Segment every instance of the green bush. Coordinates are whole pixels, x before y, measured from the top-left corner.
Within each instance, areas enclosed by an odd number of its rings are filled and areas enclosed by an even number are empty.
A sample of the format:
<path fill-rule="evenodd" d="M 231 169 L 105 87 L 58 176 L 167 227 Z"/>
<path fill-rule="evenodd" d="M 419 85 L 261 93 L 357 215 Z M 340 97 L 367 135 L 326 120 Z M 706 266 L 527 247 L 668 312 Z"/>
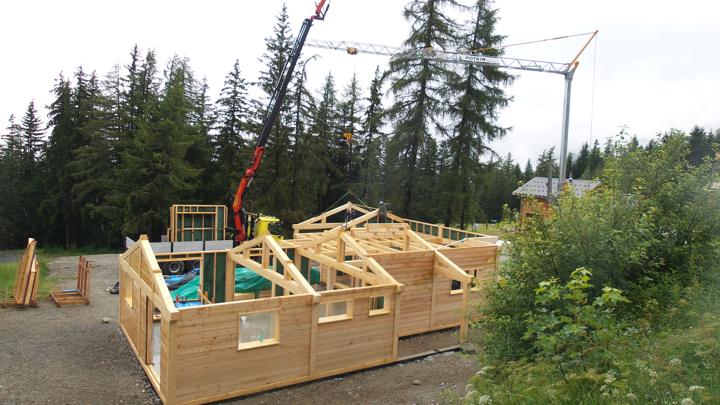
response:
<path fill-rule="evenodd" d="M 556 203 L 553 217 L 531 218 L 512 239 L 496 279 L 486 288 L 487 298 L 476 326 L 481 329 L 482 368 L 472 380 L 464 403 L 684 403 L 720 403 L 720 285 L 717 281 L 720 259 L 720 193 L 707 186 L 718 179 L 717 162 L 688 165 L 688 141 L 682 133 L 670 132 L 647 150 L 618 141 L 611 148 L 600 188 L 580 198 L 566 191 Z"/>
<path fill-rule="evenodd" d="M 718 260 L 718 237 L 720 233 L 720 199 L 717 192 L 708 191 L 706 186 L 713 178 L 713 167 L 709 164 L 693 167 L 687 164 L 687 139 L 674 133 L 664 138 L 661 144 L 650 150 L 631 149 L 619 142 L 614 146 L 613 157 L 607 163 L 601 188 L 580 198 L 569 192 L 563 194 L 556 205 L 555 215 L 548 219 L 537 217 L 525 223 L 522 232 L 512 237 L 507 260 L 501 268 L 498 279 L 488 290 L 488 304 L 482 309 L 483 317 L 479 325 L 484 331 L 483 343 L 488 354 L 499 360 L 514 360 L 534 355 L 537 350 L 533 343 L 522 338 L 527 332 L 526 316 L 535 310 L 534 292 L 539 283 L 553 277 L 561 284 L 567 283 L 576 269 L 585 268 L 593 274 L 593 286 L 587 293 L 590 300 L 602 295 L 604 286 L 612 286 L 623 291 L 632 304 L 625 306 L 618 316 L 629 319 L 642 318 L 654 326 L 662 322 L 667 309 L 681 299 L 688 286 L 706 279 L 705 269 Z"/>

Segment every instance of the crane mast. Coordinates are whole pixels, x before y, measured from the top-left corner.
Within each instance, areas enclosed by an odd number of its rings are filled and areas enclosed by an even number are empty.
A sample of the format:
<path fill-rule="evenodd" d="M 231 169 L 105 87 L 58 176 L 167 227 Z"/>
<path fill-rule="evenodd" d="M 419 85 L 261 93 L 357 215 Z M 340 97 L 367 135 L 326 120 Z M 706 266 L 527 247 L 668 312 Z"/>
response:
<path fill-rule="evenodd" d="M 363 53 L 389 56 L 394 59 L 426 59 L 452 63 L 479 65 L 501 68 L 559 74 L 564 76 L 565 86 L 560 157 L 560 173 L 556 193 L 559 194 L 566 180 L 567 170 L 566 166 L 568 135 L 569 127 L 570 99 L 573 76 L 578 65 L 578 59 L 585 49 L 595 37 L 598 31 L 594 31 L 570 63 L 554 62 L 496 56 L 488 56 L 476 52 L 448 51 L 429 48 L 415 49 L 347 41 L 309 40 L 306 46 L 325 49 L 344 51 L 351 55 Z"/>
<path fill-rule="evenodd" d="M 236 244 L 247 240 L 247 220 L 243 208 L 243 201 L 244 195 L 251 183 L 261 163 L 265 150 L 265 146 L 278 115 L 295 67 L 299 58 L 309 32 L 314 20 L 324 20 L 329 6 L 325 6 L 326 0 L 321 0 L 316 6 L 314 14 L 305 19 L 288 58 L 284 65 L 276 87 L 272 94 L 266 111 L 262 128 L 255 147 L 250 165 L 243 175 L 236 191 L 232 207 L 234 216 L 235 235 L 234 240 Z"/>

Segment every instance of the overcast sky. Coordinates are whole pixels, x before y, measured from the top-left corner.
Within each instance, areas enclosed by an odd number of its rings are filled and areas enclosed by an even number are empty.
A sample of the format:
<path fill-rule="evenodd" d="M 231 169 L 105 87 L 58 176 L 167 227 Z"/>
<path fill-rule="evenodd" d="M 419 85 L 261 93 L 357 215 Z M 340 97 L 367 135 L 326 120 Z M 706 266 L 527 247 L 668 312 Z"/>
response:
<path fill-rule="evenodd" d="M 666 1 L 612 0 L 589 2 L 575 0 L 499 1 L 494 4 L 499 10 L 498 34 L 507 35 L 506 44 L 599 30 L 597 44 L 591 44 L 580 59 L 580 66 L 573 81 L 569 151 L 577 151 L 583 142 L 615 135 L 622 126 L 645 142 L 658 133 L 674 128 L 688 131 L 694 125 L 720 129 L 720 55 L 718 51 L 720 6 L 709 0 Z M 28 0 L 0 2 L 0 122 L 4 128 L 11 113 L 21 117 L 28 102 L 34 99 L 46 121 L 46 106 L 53 100 L 49 92 L 59 72 L 70 75 L 80 66 L 103 76 L 115 64 L 125 65 L 134 43 L 144 50 L 155 49 L 162 66 L 173 54 L 188 57 L 197 77 L 208 79 L 212 96 L 216 98 L 225 76 L 237 58 L 245 77 L 254 81 L 261 66 L 257 59 L 264 51 L 264 38 L 270 35 L 283 0 L 245 1 L 152 1 L 148 0 L 102 1 L 52 1 Z M 506 91 L 515 98 L 501 114 L 500 124 L 514 129 L 503 139 L 490 145 L 500 154 L 511 152 L 522 167 L 528 158 L 535 160 L 542 150 L 560 143 L 563 92 L 563 77 L 551 74 L 516 71 L 517 79 Z M 401 14 L 406 1 L 380 0 L 333 0 L 326 21 L 316 23 L 310 33 L 311 39 L 346 40 L 400 46 L 408 34 L 408 26 Z M 308 65 L 311 86 L 316 89 L 331 69 L 340 90 L 355 72 L 365 91 L 376 65 L 387 66 L 387 57 L 367 55 L 349 56 L 341 52 L 306 48 L 303 55 L 319 54 L 320 58 Z M 509 48 L 506 55 L 520 58 L 569 62 L 582 45 L 582 38 Z M 289 0 L 288 9 L 294 33 L 314 8 L 312 0 Z"/>

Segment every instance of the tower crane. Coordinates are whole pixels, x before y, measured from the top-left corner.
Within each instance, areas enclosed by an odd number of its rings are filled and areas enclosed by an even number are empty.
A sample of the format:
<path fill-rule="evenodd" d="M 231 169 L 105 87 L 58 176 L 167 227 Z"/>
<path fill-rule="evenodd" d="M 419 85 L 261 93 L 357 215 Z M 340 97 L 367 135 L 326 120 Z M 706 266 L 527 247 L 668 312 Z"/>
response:
<path fill-rule="evenodd" d="M 305 44 L 310 47 L 334 50 L 344 51 L 351 55 L 363 53 L 389 56 L 395 59 L 426 59 L 452 63 L 480 65 L 501 68 L 559 74 L 564 76 L 565 89 L 564 96 L 560 160 L 560 174 L 556 193 L 560 193 L 566 180 L 566 164 L 572 79 L 579 64 L 578 60 L 580 56 L 595 37 L 599 31 L 594 31 L 573 59 L 567 63 L 522 59 L 500 56 L 488 56 L 477 52 L 440 50 L 432 48 L 425 48 L 415 49 L 347 41 L 310 40 Z"/>

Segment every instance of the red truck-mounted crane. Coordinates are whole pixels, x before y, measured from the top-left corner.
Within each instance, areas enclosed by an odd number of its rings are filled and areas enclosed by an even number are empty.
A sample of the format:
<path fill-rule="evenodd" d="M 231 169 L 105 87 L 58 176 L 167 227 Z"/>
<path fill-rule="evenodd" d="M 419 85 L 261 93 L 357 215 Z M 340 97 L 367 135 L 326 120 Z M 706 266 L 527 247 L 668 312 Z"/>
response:
<path fill-rule="evenodd" d="M 265 116 L 262 129 L 259 135 L 250 165 L 245 171 L 237 189 L 232 207 L 234 215 L 235 234 L 234 239 L 235 243 L 240 243 L 248 239 L 247 230 L 248 217 L 243 208 L 243 201 L 244 195 L 251 183 L 261 163 L 264 154 L 267 141 L 278 115 L 296 64 L 299 58 L 310 28 L 315 20 L 324 20 L 329 4 L 325 6 L 326 0 L 321 0 L 316 6 L 314 14 L 305 19 L 288 58 L 284 65 L 276 87 L 271 97 Z"/>

